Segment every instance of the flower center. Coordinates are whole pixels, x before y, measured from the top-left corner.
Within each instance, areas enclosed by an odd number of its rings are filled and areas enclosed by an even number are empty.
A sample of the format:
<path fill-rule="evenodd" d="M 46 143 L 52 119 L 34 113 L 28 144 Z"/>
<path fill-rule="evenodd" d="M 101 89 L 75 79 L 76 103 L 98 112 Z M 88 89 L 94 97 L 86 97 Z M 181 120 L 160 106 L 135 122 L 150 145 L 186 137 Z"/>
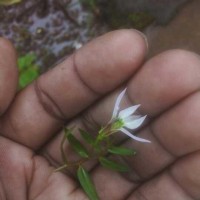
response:
<path fill-rule="evenodd" d="M 111 128 L 111 130 L 118 130 L 122 128 L 125 124 L 123 120 L 124 119 L 118 118 L 116 118 L 113 122 Z"/>

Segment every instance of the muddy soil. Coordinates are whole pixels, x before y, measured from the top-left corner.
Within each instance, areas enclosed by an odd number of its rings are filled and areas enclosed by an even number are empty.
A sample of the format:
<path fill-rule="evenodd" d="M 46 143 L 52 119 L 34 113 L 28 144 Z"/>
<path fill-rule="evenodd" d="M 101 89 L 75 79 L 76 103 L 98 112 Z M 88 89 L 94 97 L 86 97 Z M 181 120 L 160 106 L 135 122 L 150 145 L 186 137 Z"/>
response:
<path fill-rule="evenodd" d="M 64 0 L 60 1 L 56 0 L 45 0 L 41 1 L 31 0 L 24 0 L 20 3 L 12 6 L 0 6 L 0 36 L 6 37 L 12 41 L 17 49 L 19 56 L 32 52 L 38 57 L 38 63 L 44 72 L 48 67 L 52 66 L 61 59 L 71 54 L 76 48 L 85 43 L 93 37 L 103 32 L 103 27 L 98 27 L 95 25 L 93 20 L 94 16 L 93 12 L 88 9 L 84 8 L 82 4 L 77 0 L 69 1 L 71 0 Z"/>

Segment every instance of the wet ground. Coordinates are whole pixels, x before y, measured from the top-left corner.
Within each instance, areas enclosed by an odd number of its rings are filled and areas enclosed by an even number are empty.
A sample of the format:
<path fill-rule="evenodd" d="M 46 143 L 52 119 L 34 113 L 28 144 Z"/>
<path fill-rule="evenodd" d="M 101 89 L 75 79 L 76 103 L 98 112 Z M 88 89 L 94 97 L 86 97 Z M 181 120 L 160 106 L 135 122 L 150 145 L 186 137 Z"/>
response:
<path fill-rule="evenodd" d="M 92 11 L 85 9 L 81 3 L 77 0 L 72 1 L 68 0 L 61 1 L 55 0 L 45 0 L 41 1 L 29 0 L 24 0 L 22 3 L 7 7 L 3 6 L 0 7 L 0 35 L 10 39 L 14 44 L 18 51 L 18 55 L 24 55 L 31 52 L 36 54 L 39 63 L 38 64 L 42 66 L 42 71 L 46 70 L 48 67 L 53 65 L 63 57 L 68 55 L 81 45 L 85 43 L 97 34 L 100 34 L 103 28 L 97 28 L 93 23 L 93 15 Z"/>

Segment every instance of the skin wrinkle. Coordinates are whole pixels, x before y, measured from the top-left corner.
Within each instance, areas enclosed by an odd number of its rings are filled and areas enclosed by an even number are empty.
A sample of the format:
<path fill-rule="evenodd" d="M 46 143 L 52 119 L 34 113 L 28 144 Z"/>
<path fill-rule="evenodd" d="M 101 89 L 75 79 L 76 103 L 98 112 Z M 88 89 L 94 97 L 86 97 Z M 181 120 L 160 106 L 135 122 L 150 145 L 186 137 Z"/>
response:
<path fill-rule="evenodd" d="M 37 79 L 34 83 L 34 87 L 38 98 L 40 103 L 46 112 L 56 119 L 60 121 L 66 121 L 67 117 L 62 111 L 62 110 L 49 94 L 41 88 L 39 83 L 39 79 Z M 88 85 L 83 79 L 80 74 L 78 70 L 78 68 L 76 64 L 76 52 L 72 55 L 73 67 L 74 71 L 80 81 L 94 96 L 99 96 L 103 94 L 99 93 L 90 87 Z M 43 96 L 47 97 L 48 100 L 52 103 L 53 107 L 44 100 Z M 55 112 L 53 108 L 57 108 L 56 109 L 58 112 L 58 114 Z"/>
<path fill-rule="evenodd" d="M 39 155 L 46 157 L 44 158 L 49 162 L 51 166 L 55 167 L 55 169 L 58 167 L 60 167 L 60 163 L 55 159 L 52 157 L 50 153 L 46 150 L 44 151 Z M 74 174 L 72 174 L 69 170 L 65 169 L 66 170 L 59 171 L 64 174 L 65 174 L 75 181 L 76 181 L 76 176 L 75 178 Z"/>
<path fill-rule="evenodd" d="M 13 135 L 18 135 L 19 131 L 17 131 L 17 130 L 13 123 L 12 118 L 9 113 L 8 115 L 6 115 L 7 120 L 11 128 L 12 132 L 13 133 L 15 134 Z M 20 141 L 15 141 L 14 139 L 10 137 L 5 135 L 6 134 L 1 134 L 2 137 L 7 139 L 20 145 L 24 145 L 23 146 L 28 148 L 30 147 L 26 145 L 19 142 Z M 0 124 L 1 126 L 1 121 Z"/>
<path fill-rule="evenodd" d="M 137 195 L 138 193 L 137 198 L 139 197 L 139 199 L 137 200 L 148 200 L 143 194 L 140 190 L 137 190 Z"/>
<path fill-rule="evenodd" d="M 48 180 L 46 185 L 45 183 L 45 187 L 41 189 L 39 193 L 37 194 L 35 194 L 37 195 L 33 198 L 29 200 L 37 200 L 38 197 L 39 199 L 40 195 L 41 195 L 46 192 L 45 191 L 47 188 L 48 190 L 49 184 Z M 49 175 L 48 179 L 49 179 L 51 175 Z"/>
<path fill-rule="evenodd" d="M 170 107 L 170 110 L 169 108 L 163 112 L 157 117 L 157 115 L 155 119 L 159 118 L 163 113 L 169 112 L 174 109 L 177 105 L 179 105 L 186 100 L 194 95 L 196 95 L 199 91 L 200 93 L 200 89 L 198 88 L 197 90 L 190 93 L 181 99 L 176 103 Z M 181 158 L 182 156 L 177 155 L 173 153 L 170 151 L 169 150 L 163 143 L 163 142 L 160 141 L 155 133 L 153 125 L 153 123 L 151 123 L 152 126 L 150 128 L 151 132 L 153 135 L 164 149 L 171 155 L 176 158 Z M 187 153 L 188 154 L 193 153 L 199 150 L 195 150 L 195 151 Z"/>
<path fill-rule="evenodd" d="M 173 158 L 174 158 L 174 160 L 178 158 L 178 156 L 172 153 L 163 143 L 163 142 L 160 141 L 155 133 L 153 126 L 153 123 L 150 123 L 148 127 L 150 131 L 150 132 L 155 138 L 161 147 Z"/>
<path fill-rule="evenodd" d="M 190 197 L 190 198 L 195 200 L 188 191 L 185 191 L 187 190 L 180 185 L 180 184 L 173 175 L 170 170 L 168 170 L 168 174 L 173 181 L 183 190 L 186 196 Z"/>
<path fill-rule="evenodd" d="M 40 192 L 37 194 L 32 198 L 30 198 L 31 192 L 28 193 L 30 194 L 28 199 L 30 200 L 34 200 L 38 198 L 41 194 L 45 192 L 45 189 L 47 189 L 50 183 L 49 182 L 49 178 L 51 178 L 52 174 L 53 173 L 49 173 L 48 178 L 46 182 L 45 187 L 41 188 Z M 32 176 L 30 184 L 29 191 L 31 191 L 31 185 L 33 184 L 34 180 L 34 176 L 37 170 L 36 163 L 37 155 L 34 155 L 32 160 L 33 164 Z"/>
<path fill-rule="evenodd" d="M 66 119 L 66 117 L 58 105 L 52 98 L 48 93 L 41 89 L 41 87 L 39 85 L 39 80 L 37 79 L 34 83 L 34 88 L 37 95 L 39 101 L 42 106 L 47 113 L 51 116 L 60 121 L 65 121 Z M 42 96 L 46 96 L 48 99 L 52 104 L 54 108 L 56 108 L 59 114 L 56 113 L 50 104 L 46 103 L 46 102 Z"/>
<path fill-rule="evenodd" d="M 140 189 L 140 186 L 136 187 L 127 197 L 127 199 L 132 196 L 135 191 L 138 199 L 139 196 L 139 199 L 137 200 L 147 200 L 149 199 L 145 196 L 143 194 Z M 181 189 L 184 193 L 186 197 L 188 197 L 193 200 L 197 200 L 195 199 L 184 189 L 182 187 L 176 180 L 174 176 L 171 174 L 169 170 L 167 170 L 167 173 L 172 180 L 172 181 L 176 183 L 178 187 L 182 188 Z M 141 197 L 143 198 L 140 198 Z"/>
<path fill-rule="evenodd" d="M 30 179 L 31 180 L 27 181 L 27 196 L 29 200 L 30 198 L 30 197 L 31 191 L 30 193 L 32 182 L 33 182 L 34 174 L 34 173 L 36 169 L 35 165 L 36 167 L 35 163 L 34 154 L 31 159 L 32 163 L 32 167 Z"/>
<path fill-rule="evenodd" d="M 78 69 L 77 63 L 76 60 L 77 52 L 76 52 L 72 55 L 73 67 L 74 71 L 81 82 L 94 96 L 99 97 L 97 96 L 101 96 L 104 95 L 95 90 L 86 83 L 86 82 L 82 77 Z"/>
<path fill-rule="evenodd" d="M 1 185 L 0 190 L 0 199 L 3 200 L 7 200 L 8 199 L 6 193 L 5 191 L 4 193 L 5 189 L 4 185 L 1 180 L 0 178 L 0 187 Z"/>
<path fill-rule="evenodd" d="M 29 194 L 29 190 L 28 187 L 30 186 L 28 178 L 28 174 L 25 172 L 27 171 L 25 166 L 23 166 L 24 175 L 26 184 L 26 193 L 25 191 L 26 195 L 25 193 L 26 199 L 28 199 Z M 32 172 L 31 175 L 32 177 Z"/>

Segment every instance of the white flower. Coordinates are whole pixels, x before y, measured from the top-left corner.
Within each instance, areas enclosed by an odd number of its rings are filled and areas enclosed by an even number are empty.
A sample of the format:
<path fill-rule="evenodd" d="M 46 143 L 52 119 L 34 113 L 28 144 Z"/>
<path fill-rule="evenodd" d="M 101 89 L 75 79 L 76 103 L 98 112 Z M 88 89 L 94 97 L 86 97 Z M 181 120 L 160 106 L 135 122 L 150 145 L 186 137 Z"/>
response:
<path fill-rule="evenodd" d="M 126 91 L 126 89 L 124 89 L 119 95 L 117 98 L 114 108 L 111 120 L 112 125 L 113 123 L 113 128 L 119 130 L 125 134 L 133 139 L 141 142 L 145 142 L 150 143 L 150 141 L 142 138 L 137 137 L 128 131 L 127 129 L 129 129 L 133 130 L 137 128 L 142 124 L 146 117 L 146 116 L 141 117 L 140 115 L 133 115 L 133 113 L 137 110 L 140 105 L 136 105 L 132 106 L 120 111 L 120 103 Z"/>

